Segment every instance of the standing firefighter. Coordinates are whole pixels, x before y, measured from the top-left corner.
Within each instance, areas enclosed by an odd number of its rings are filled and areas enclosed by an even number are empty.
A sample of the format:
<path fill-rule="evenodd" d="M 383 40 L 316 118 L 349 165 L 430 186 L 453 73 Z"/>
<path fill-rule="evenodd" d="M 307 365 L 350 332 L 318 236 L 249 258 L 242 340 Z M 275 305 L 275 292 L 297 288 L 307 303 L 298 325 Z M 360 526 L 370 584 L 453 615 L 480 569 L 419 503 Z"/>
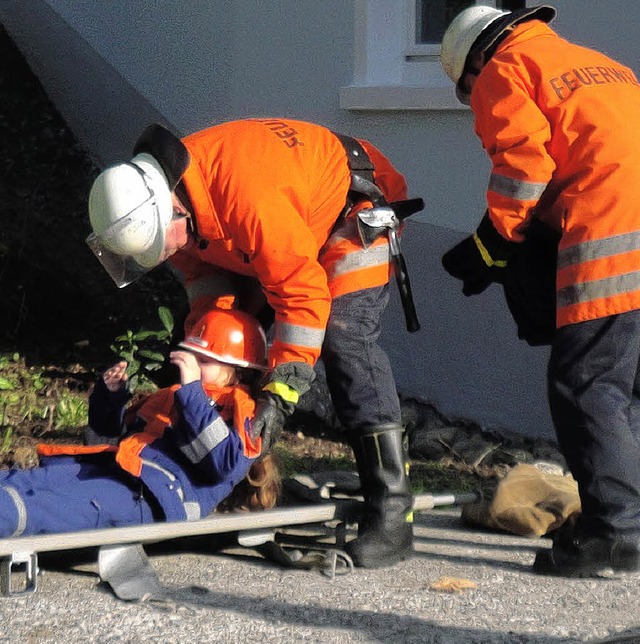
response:
<path fill-rule="evenodd" d="M 89 214 L 94 233 L 87 241 L 120 287 L 168 258 L 182 280 L 191 306 L 185 329 L 221 295 L 231 292 L 238 296 L 241 308 L 265 319 L 265 310 L 276 316 L 268 371 L 261 384 L 254 429 L 269 449 L 314 377 L 314 365 L 322 354 L 332 399 L 355 453 L 368 510 L 348 548 L 356 565 L 371 567 L 390 565 L 412 554 L 412 499 L 403 447 L 399 400 L 388 358 L 378 344 L 381 315 L 387 305 L 390 268 L 393 263 L 407 303 L 408 285 L 397 246 L 397 212 L 407 214 L 406 194 L 406 180 L 372 144 L 336 134 L 321 126 L 287 119 L 251 119 L 220 124 L 180 140 L 160 125 L 149 126 L 135 143 L 133 160 L 107 168 L 96 180 L 89 197 Z"/>
<path fill-rule="evenodd" d="M 481 293 L 492 281 L 501 281 L 535 222 L 544 221 L 560 235 L 556 264 L 556 331 L 552 334 L 548 378 L 549 403 L 558 439 L 580 492 L 582 513 L 575 527 L 556 538 L 552 550 L 539 552 L 533 568 L 538 572 L 574 576 L 596 576 L 613 571 L 640 571 L 640 369 L 640 204 L 637 193 L 640 182 L 640 143 L 637 136 L 640 119 L 640 89 L 633 71 L 613 59 L 560 38 L 548 25 L 555 16 L 555 8 L 545 5 L 509 12 L 478 5 L 465 10 L 454 19 L 443 36 L 442 65 L 456 85 L 458 97 L 473 109 L 476 131 L 493 165 L 487 195 L 488 209 L 475 234 L 451 249 L 443 258 L 444 269 L 463 282 L 465 295 Z"/>

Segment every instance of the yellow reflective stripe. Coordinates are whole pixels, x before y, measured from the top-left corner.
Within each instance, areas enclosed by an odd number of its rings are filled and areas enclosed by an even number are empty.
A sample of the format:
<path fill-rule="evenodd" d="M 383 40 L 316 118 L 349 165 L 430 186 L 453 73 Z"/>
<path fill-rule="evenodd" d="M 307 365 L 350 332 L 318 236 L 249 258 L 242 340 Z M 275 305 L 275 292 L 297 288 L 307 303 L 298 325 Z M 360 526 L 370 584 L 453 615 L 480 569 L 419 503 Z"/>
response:
<path fill-rule="evenodd" d="M 493 260 L 490 254 L 476 233 L 474 233 L 473 236 L 474 241 L 480 253 L 483 260 L 487 266 L 492 267 L 504 268 L 507 264 L 507 260 Z"/>
<path fill-rule="evenodd" d="M 283 383 L 277 382 L 272 382 L 263 387 L 263 390 L 278 395 L 285 401 L 293 404 L 297 404 L 299 400 L 299 393 L 294 389 Z"/>

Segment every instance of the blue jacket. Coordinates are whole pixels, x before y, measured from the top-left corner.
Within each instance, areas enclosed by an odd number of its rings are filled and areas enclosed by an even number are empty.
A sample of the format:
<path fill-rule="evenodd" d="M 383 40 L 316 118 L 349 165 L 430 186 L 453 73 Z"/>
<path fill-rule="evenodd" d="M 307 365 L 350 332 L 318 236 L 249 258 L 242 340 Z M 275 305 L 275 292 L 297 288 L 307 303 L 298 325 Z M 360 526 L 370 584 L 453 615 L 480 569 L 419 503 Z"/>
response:
<path fill-rule="evenodd" d="M 251 441 L 250 424 L 256 407 L 245 387 L 206 388 L 198 381 L 182 386 L 177 385 L 151 394 L 138 405 L 125 412 L 126 397 L 109 391 L 100 379 L 90 398 L 90 417 L 107 419 L 111 423 L 124 423 L 124 436 L 117 445 L 74 446 L 70 445 L 40 445 L 39 450 L 42 455 L 81 454 L 113 451 L 120 467 L 140 479 L 162 508 L 167 521 L 196 520 L 208 515 L 246 475 L 253 461 L 261 454 L 261 439 Z M 107 435 L 119 435 L 120 427 L 104 428 Z"/>

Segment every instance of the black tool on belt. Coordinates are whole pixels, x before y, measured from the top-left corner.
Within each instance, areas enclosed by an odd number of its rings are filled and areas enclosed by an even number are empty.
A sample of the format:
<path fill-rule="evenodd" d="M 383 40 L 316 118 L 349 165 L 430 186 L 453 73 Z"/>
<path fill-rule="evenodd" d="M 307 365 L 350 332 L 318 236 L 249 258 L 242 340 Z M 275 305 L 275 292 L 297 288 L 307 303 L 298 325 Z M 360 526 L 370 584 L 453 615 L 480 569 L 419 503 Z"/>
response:
<path fill-rule="evenodd" d="M 374 166 L 361 144 L 355 138 L 333 132 L 345 149 L 351 174 L 351 184 L 348 196 L 351 206 L 364 199 L 372 202 L 372 207 L 361 210 L 357 215 L 358 231 L 363 245 L 366 249 L 375 239 L 386 232 L 388 236 L 391 259 L 405 317 L 408 332 L 415 332 L 420 329 L 406 264 L 400 248 L 398 229 L 402 220 L 424 209 L 424 201 L 420 198 L 392 202 L 388 202 L 374 180 Z"/>

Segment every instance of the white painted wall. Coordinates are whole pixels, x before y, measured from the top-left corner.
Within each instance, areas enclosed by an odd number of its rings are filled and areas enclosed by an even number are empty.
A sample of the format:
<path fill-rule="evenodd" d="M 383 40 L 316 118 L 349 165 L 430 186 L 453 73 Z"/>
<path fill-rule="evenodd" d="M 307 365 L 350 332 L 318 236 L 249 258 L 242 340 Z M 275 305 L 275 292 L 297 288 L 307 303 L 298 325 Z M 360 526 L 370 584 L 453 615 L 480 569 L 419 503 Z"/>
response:
<path fill-rule="evenodd" d="M 2 0 L 0 18 L 41 79 L 50 96 L 82 144 L 102 164 L 127 157 L 138 132 L 150 121 L 163 122 L 186 134 L 217 122 L 250 116 L 288 116 L 314 121 L 375 142 L 407 177 L 412 195 L 426 199 L 426 212 L 408 225 L 403 243 L 423 329 L 416 334 L 406 334 L 396 293 L 387 317 L 382 340 L 392 359 L 401 393 L 432 402 L 444 413 L 531 435 L 552 436 L 544 383 L 547 348 L 531 348 L 518 341 L 497 285 L 475 298 L 463 298 L 456 282 L 439 267 L 442 253 L 474 228 L 484 208 L 484 190 L 490 167 L 472 130 L 472 115 L 467 111 L 348 111 L 339 108 L 338 89 L 352 82 L 354 66 L 354 3 L 343 0 L 181 0 L 117 0 L 80 3 L 76 0 Z M 560 34 L 601 49 L 638 70 L 640 57 L 635 28 L 640 17 L 640 4 L 627 0 L 556 0 L 559 16 L 555 25 Z"/>

